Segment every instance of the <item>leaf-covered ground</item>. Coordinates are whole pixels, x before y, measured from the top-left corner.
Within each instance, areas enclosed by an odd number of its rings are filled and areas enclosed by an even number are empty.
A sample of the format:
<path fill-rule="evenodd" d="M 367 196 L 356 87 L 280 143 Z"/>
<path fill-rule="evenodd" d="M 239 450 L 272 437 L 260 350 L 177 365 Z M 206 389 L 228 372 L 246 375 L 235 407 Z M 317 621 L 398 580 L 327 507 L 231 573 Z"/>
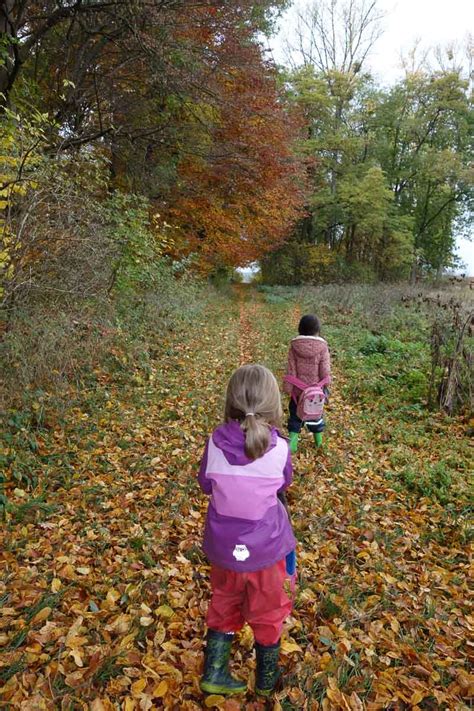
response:
<path fill-rule="evenodd" d="M 154 360 L 147 372 L 116 354 L 113 366 L 96 373 L 89 390 L 73 398 L 65 420 L 59 423 L 44 418 L 36 429 L 12 416 L 6 441 L 7 455 L 22 443 L 24 450 L 23 467 L 37 468 L 35 495 L 31 496 L 19 475 L 9 481 L 7 518 L 0 537 L 3 563 L 0 581 L 0 696 L 2 709 L 126 709 L 265 709 L 250 691 L 245 698 L 202 697 L 199 690 L 205 612 L 208 598 L 208 568 L 200 547 L 206 503 L 194 480 L 206 436 L 219 421 L 225 384 L 232 370 L 243 362 L 262 361 L 281 376 L 288 344 L 301 313 L 295 304 L 271 305 L 242 288 L 238 299 L 217 301 L 186 333 L 153 335 Z M 467 659 L 473 651 L 468 547 L 463 507 L 453 513 L 434 500 L 412 496 L 383 475 L 391 452 L 387 437 L 373 435 L 376 424 L 342 396 L 346 375 L 336 356 L 334 386 L 327 414 L 328 427 L 324 452 L 316 453 L 307 435 L 295 460 L 295 482 L 289 498 L 298 541 L 299 583 L 295 609 L 285 632 L 282 655 L 286 685 L 267 706 L 274 709 L 468 709 L 473 690 Z M 254 663 L 250 630 L 244 629 L 234 651 L 233 670 L 253 684 Z M 463 439 L 462 424 L 437 417 L 438 431 L 454 445 Z M 413 438 L 413 466 L 434 456 L 429 447 Z"/>

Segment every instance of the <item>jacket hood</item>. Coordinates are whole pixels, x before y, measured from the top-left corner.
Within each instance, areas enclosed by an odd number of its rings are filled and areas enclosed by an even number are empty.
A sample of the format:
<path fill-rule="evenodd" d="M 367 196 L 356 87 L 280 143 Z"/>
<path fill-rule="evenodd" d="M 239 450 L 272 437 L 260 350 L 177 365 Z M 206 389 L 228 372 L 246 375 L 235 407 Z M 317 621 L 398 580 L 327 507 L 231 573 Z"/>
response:
<path fill-rule="evenodd" d="M 299 336 L 291 340 L 291 348 L 299 358 L 305 359 L 309 359 L 313 358 L 327 348 L 327 343 L 323 338 L 314 336 Z"/>
<path fill-rule="evenodd" d="M 233 420 L 219 426 L 212 434 L 212 438 L 215 445 L 222 450 L 229 464 L 234 465 L 245 465 L 252 461 L 245 453 L 244 444 L 245 446 L 245 435 L 238 421 Z M 278 437 L 278 432 L 275 427 L 271 431 L 270 443 L 268 451 L 276 446 Z"/>

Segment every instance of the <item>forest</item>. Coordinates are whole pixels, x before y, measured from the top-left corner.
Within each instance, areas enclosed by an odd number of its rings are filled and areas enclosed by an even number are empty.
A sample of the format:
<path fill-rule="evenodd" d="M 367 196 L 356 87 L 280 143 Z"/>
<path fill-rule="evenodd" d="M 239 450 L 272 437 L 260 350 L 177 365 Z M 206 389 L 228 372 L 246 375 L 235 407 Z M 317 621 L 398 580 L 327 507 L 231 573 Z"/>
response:
<path fill-rule="evenodd" d="M 473 280 L 458 275 L 457 239 L 472 236 L 473 178 L 472 46 L 467 42 L 405 57 L 401 78 L 386 84 L 371 73 L 369 57 L 383 33 L 385 19 L 377 0 L 329 0 L 292 4 L 291 0 L 4 0 L 0 8 L 0 705 L 1 709 L 89 711 L 182 709 L 350 711 L 468 709 L 473 697 L 469 642 L 470 448 L 473 432 Z M 335 370 L 324 446 L 317 456 L 307 435 L 302 436 L 288 501 L 298 545 L 298 589 L 281 644 L 284 683 L 270 702 L 257 699 L 251 629 L 243 628 L 233 669 L 250 683 L 247 697 L 203 696 L 199 690 L 209 567 L 201 548 L 206 503 L 195 480 L 206 437 L 220 421 L 226 380 L 239 365 L 256 361 L 269 367 L 282 383 L 288 345 L 303 313 L 319 314 Z M 272 42 L 289 12 L 294 14 L 283 42 L 284 62 L 276 62 Z M 242 284 L 241 267 L 253 270 L 253 284 Z"/>

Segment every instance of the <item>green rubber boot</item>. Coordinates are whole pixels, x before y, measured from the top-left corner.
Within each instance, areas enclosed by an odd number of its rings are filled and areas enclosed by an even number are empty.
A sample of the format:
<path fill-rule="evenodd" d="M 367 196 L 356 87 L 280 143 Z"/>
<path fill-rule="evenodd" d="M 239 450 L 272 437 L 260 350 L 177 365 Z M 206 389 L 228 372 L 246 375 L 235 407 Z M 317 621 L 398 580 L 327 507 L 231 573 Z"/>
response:
<path fill-rule="evenodd" d="M 314 433 L 314 439 L 315 445 L 316 447 L 320 447 L 322 446 L 323 438 L 322 432 L 316 432 L 318 433 Z"/>
<path fill-rule="evenodd" d="M 290 432 L 289 435 L 290 447 L 290 451 L 293 455 L 297 452 L 299 433 L 295 432 Z"/>
<path fill-rule="evenodd" d="M 274 690 L 281 673 L 278 664 L 280 649 L 280 642 L 273 645 L 266 646 L 255 643 L 257 665 L 256 672 L 256 676 L 255 691 L 257 695 L 267 697 L 271 695 Z"/>
<path fill-rule="evenodd" d="M 204 672 L 200 682 L 200 687 L 202 691 L 209 694 L 228 695 L 244 693 L 247 689 L 247 684 L 231 676 L 228 666 L 229 662 L 231 647 L 234 636 L 234 634 L 228 634 L 209 629 L 207 634 L 204 667 Z"/>

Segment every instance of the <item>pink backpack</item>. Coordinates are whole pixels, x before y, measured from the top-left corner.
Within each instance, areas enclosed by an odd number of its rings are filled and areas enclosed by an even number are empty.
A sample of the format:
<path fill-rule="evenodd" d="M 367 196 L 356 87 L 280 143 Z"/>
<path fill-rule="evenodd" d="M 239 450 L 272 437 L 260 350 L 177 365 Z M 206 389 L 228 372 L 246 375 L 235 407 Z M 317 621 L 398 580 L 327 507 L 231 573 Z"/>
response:
<path fill-rule="evenodd" d="M 324 404 L 326 400 L 326 396 L 322 388 L 330 382 L 330 378 L 327 377 L 315 384 L 308 384 L 300 380 L 296 376 L 286 375 L 285 380 L 290 384 L 295 386 L 302 391 L 299 397 L 296 401 L 297 405 L 296 413 L 298 418 L 304 422 L 321 420 Z"/>

